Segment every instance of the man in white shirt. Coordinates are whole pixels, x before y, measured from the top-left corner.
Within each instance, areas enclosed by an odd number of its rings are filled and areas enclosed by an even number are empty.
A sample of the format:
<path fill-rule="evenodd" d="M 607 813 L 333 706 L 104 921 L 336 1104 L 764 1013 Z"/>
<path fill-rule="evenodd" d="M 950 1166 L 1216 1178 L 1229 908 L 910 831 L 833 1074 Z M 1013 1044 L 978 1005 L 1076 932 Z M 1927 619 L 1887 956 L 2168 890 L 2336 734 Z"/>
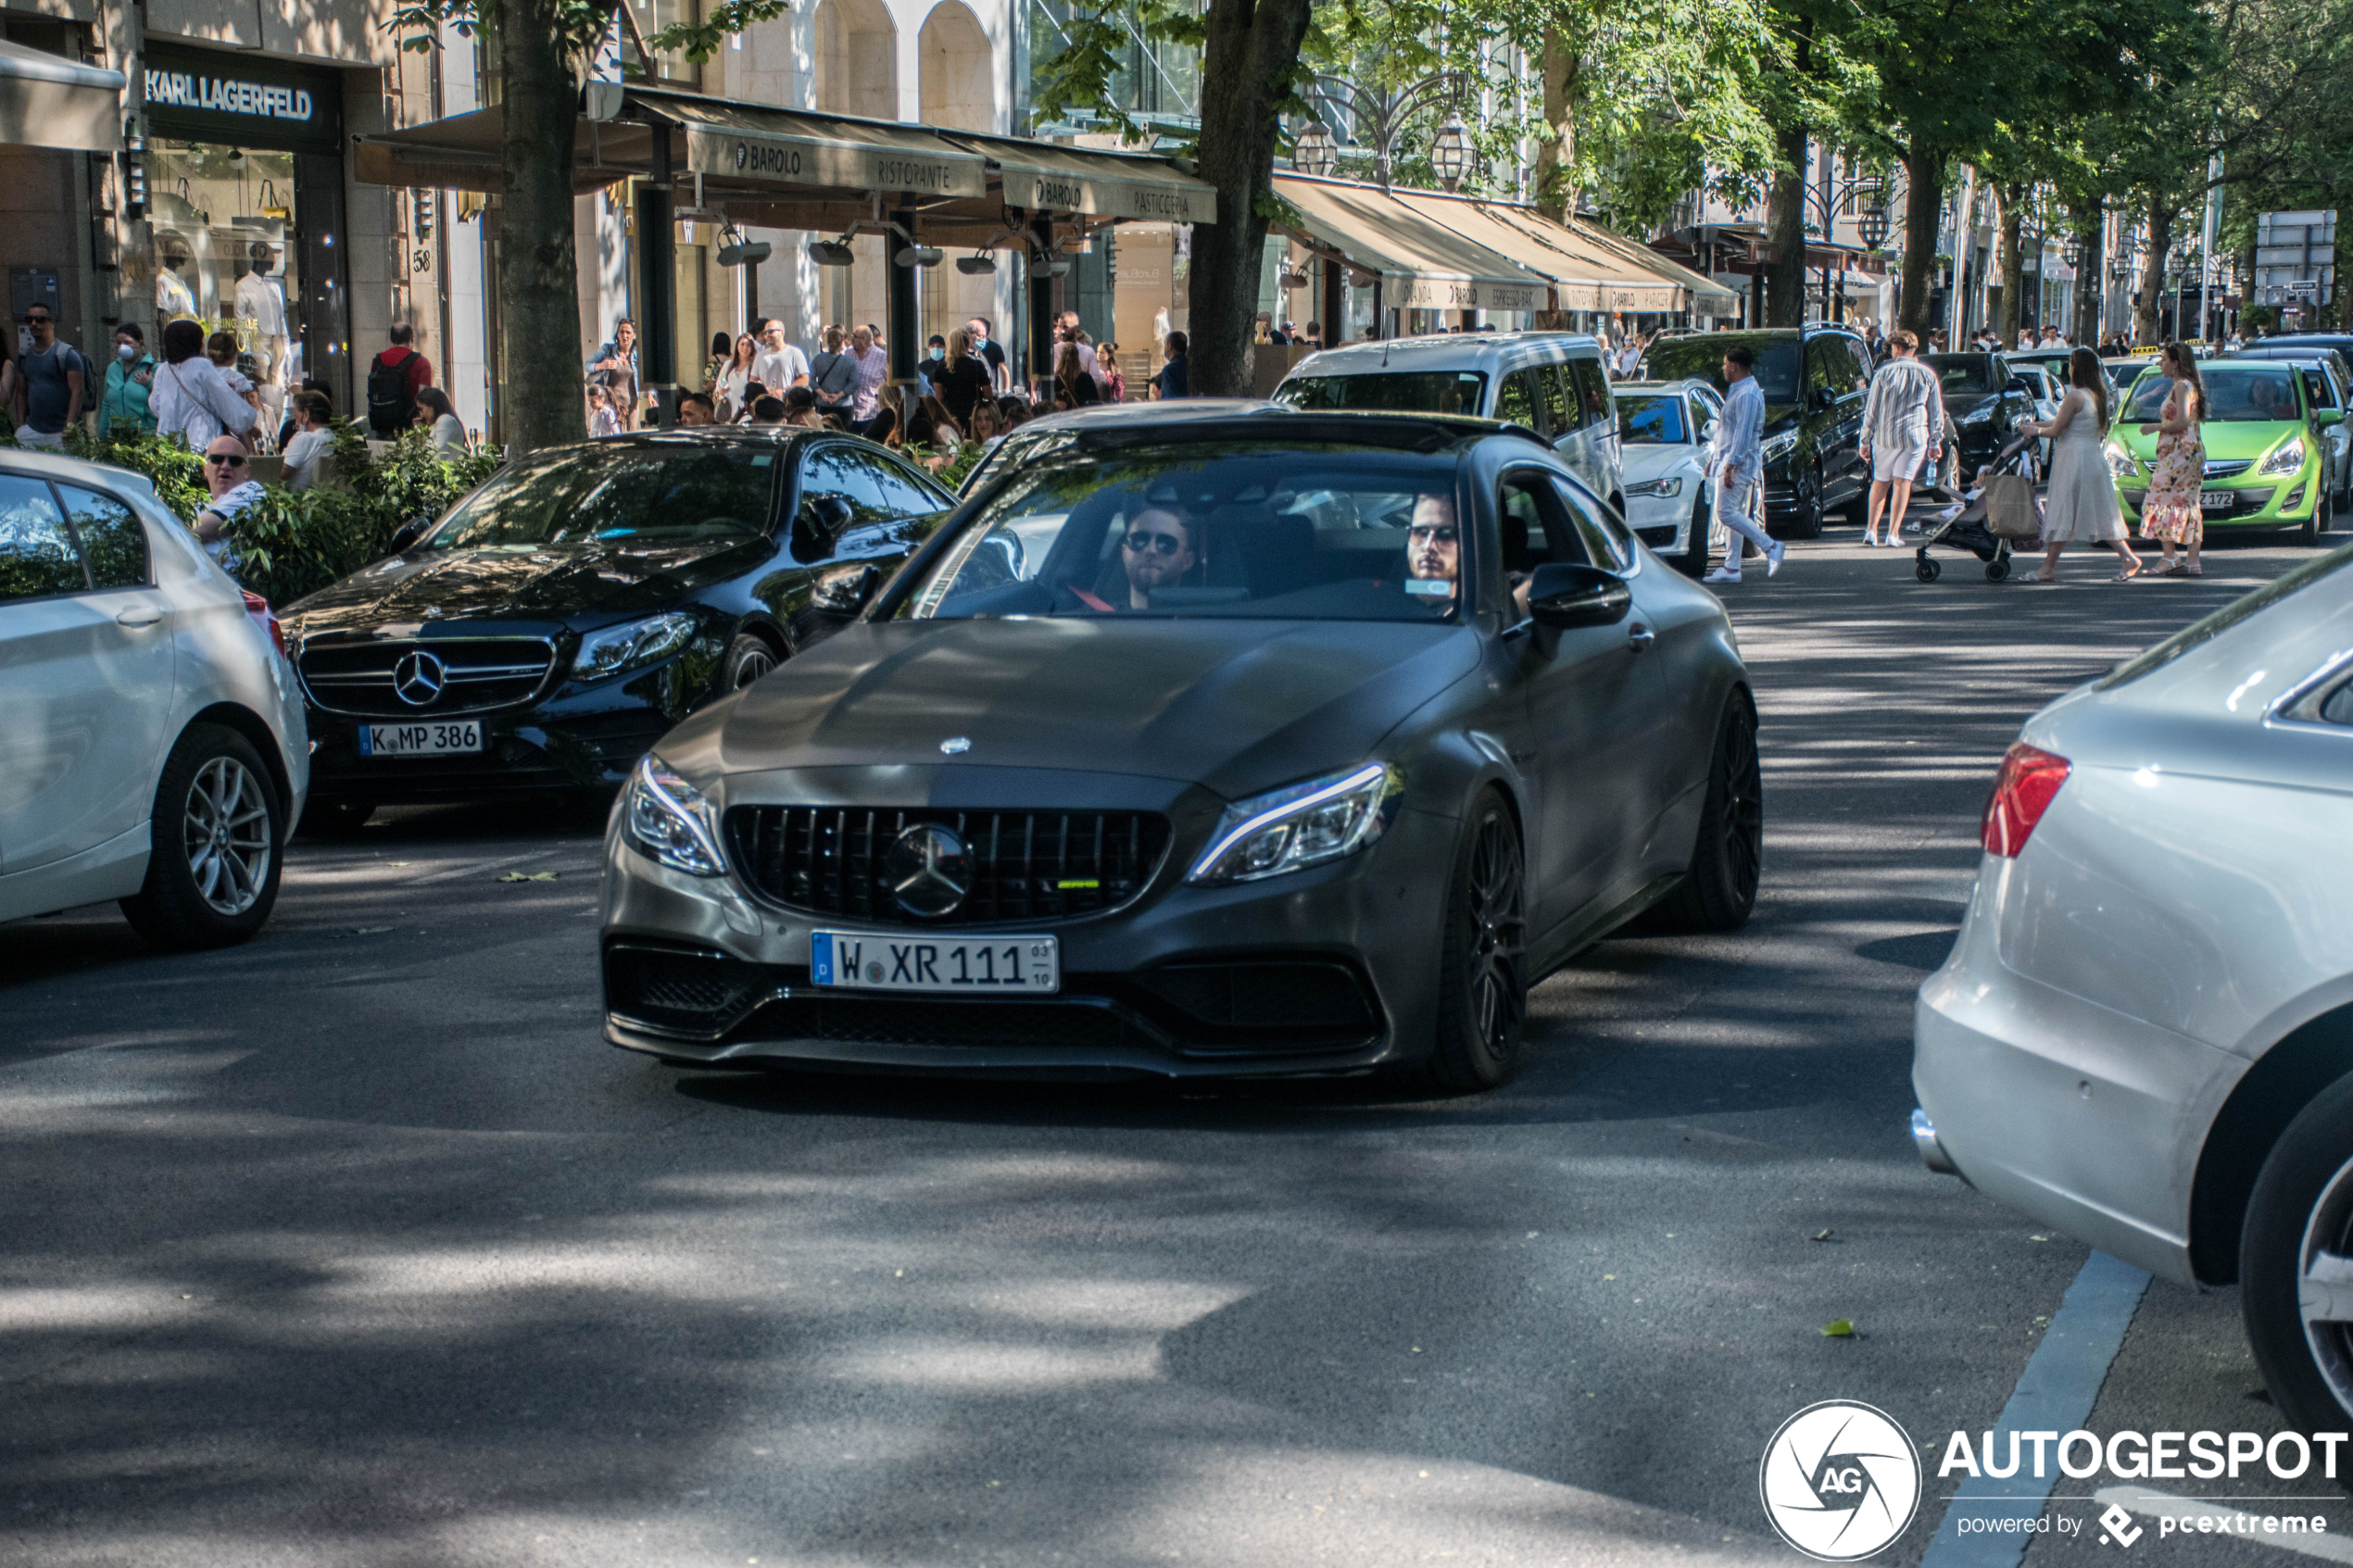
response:
<path fill-rule="evenodd" d="M 879 408 L 879 392 L 888 377 L 887 354 L 876 345 L 870 327 L 862 326 L 853 330 L 850 340 L 851 357 L 857 368 L 857 376 L 850 416 L 852 423 L 862 430 L 876 418 Z"/>
<path fill-rule="evenodd" d="M 755 357 L 752 376 L 779 398 L 788 387 L 808 385 L 810 379 L 810 367 L 806 357 L 799 347 L 786 341 L 783 321 L 771 318 L 764 321 L 760 335 L 761 350 Z"/>
<path fill-rule="evenodd" d="M 1726 351 L 1721 371 L 1729 390 L 1709 454 L 1708 470 L 1720 485 L 1715 513 L 1735 534 L 1723 565 L 1706 574 L 1703 581 L 1712 583 L 1736 583 L 1742 580 L 1742 539 L 1754 543 L 1765 553 L 1768 578 L 1779 571 L 1786 546 L 1771 539 L 1761 525 L 1763 489 L 1761 433 L 1765 411 L 1764 399 L 1753 375 L 1754 352 L 1745 345 L 1736 345 Z"/>
<path fill-rule="evenodd" d="M 1884 510 L 1887 518 L 1886 544 L 1899 545 L 1911 486 L 1930 455 L 1943 449 L 1945 433 L 1940 381 L 1936 371 L 1917 359 L 1918 339 L 1911 332 L 1900 330 L 1891 336 L 1892 358 L 1874 373 L 1866 401 L 1860 441 L 1860 458 L 1872 468 L 1873 480 L 1868 507 L 1865 543 L 1869 546 L 1879 545 L 1878 523 Z"/>
<path fill-rule="evenodd" d="M 287 489 L 299 492 L 311 488 L 317 481 L 319 459 L 332 449 L 333 437 L 329 425 L 333 411 L 326 395 L 306 389 L 288 397 L 298 420 L 297 433 L 290 439 L 282 455 L 283 480 Z"/>

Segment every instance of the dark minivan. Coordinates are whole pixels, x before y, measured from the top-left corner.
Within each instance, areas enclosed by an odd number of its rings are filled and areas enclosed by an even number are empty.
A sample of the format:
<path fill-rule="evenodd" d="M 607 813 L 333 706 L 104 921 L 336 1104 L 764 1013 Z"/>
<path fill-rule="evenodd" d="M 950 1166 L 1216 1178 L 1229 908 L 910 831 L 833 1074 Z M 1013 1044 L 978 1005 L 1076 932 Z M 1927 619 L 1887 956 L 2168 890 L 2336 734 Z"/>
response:
<path fill-rule="evenodd" d="M 1828 510 L 1859 510 L 1868 491 L 1868 474 L 1859 454 L 1863 406 L 1872 365 L 1862 338 L 1843 327 L 1818 324 L 1797 329 L 1766 329 L 1700 333 L 1655 342 L 1645 354 L 1640 377 L 1653 382 L 1699 377 L 1724 390 L 1721 364 L 1727 348 L 1745 345 L 1755 356 L 1754 372 L 1766 404 L 1763 446 L 1767 529 L 1776 536 L 1805 539 L 1819 536 Z"/>

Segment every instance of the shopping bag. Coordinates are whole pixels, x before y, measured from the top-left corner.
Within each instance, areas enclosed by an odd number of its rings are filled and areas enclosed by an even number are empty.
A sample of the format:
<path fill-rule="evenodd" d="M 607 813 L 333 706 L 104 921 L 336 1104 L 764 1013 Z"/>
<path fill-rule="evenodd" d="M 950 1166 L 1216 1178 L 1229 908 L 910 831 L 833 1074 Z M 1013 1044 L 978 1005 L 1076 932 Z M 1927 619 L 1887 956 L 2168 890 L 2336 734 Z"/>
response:
<path fill-rule="evenodd" d="M 2020 474 L 1995 474 L 1985 482 L 1982 499 L 1986 510 L 1989 531 L 1997 537 L 2018 540 L 2038 537 L 2042 527 L 2032 482 Z"/>

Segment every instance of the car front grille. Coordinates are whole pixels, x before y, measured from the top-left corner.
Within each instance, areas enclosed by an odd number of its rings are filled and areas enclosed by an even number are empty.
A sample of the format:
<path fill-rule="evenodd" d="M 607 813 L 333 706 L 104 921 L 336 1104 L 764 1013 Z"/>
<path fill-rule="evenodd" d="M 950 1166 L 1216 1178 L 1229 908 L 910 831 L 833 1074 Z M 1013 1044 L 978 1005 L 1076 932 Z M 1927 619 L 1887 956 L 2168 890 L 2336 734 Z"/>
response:
<path fill-rule="evenodd" d="M 2208 479 L 2227 478 L 2242 473 L 2251 467 L 2251 459 L 2234 460 L 2208 460 L 2204 465 L 2204 477 Z"/>
<path fill-rule="evenodd" d="M 823 808 L 753 805 L 730 808 L 724 823 L 736 868 L 761 896 L 785 907 L 817 915 L 898 925 L 965 925 L 1051 920 L 1098 912 L 1125 903 L 1143 889 L 1167 852 L 1172 833 L 1165 816 L 1147 812 L 942 810 L 934 809 Z M 966 846 L 969 889 L 956 909 L 928 919 L 901 908 L 887 884 L 886 859 L 899 836 L 918 823 L 947 827 Z"/>
<path fill-rule="evenodd" d="M 298 667 L 310 701 L 326 711 L 362 717 L 440 717 L 484 711 L 528 702 L 540 691 L 556 659 L 553 644 L 538 638 L 436 638 L 303 646 Z M 415 665 L 404 664 L 413 656 L 420 656 Z"/>

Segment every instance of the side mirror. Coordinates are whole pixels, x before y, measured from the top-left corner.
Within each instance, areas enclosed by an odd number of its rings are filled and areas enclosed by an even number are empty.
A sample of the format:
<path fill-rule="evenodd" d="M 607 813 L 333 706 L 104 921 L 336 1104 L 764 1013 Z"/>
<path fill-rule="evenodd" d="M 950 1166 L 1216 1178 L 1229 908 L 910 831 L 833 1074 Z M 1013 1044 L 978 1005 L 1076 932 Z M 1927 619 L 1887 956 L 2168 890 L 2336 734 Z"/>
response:
<path fill-rule="evenodd" d="M 848 616 L 859 613 L 871 602 L 884 582 L 881 571 L 873 562 L 853 569 L 846 569 L 829 573 L 812 585 L 812 603 L 816 608 L 831 613 Z"/>
<path fill-rule="evenodd" d="M 1816 408 L 1826 409 L 1834 407 L 1838 399 L 1838 394 L 1834 388 L 1827 386 L 1816 387 L 1811 402 Z"/>
<path fill-rule="evenodd" d="M 2011 390 L 2032 398 L 2034 395 L 2034 387 L 2023 378 L 2013 378 L 2009 384 Z"/>
<path fill-rule="evenodd" d="M 1699 438 L 1702 443 L 1713 443 L 1718 429 L 1718 420 L 1711 419 L 1703 422 L 1699 431 Z"/>
<path fill-rule="evenodd" d="M 388 542 L 388 553 L 396 554 L 409 549 L 422 537 L 430 526 L 430 521 L 422 519 L 413 519 L 395 531 Z"/>
<path fill-rule="evenodd" d="M 2341 409 L 2329 408 L 2315 411 L 2315 423 L 2317 427 L 2324 428 L 2337 425 L 2343 422 L 2346 417 L 2345 411 Z"/>
<path fill-rule="evenodd" d="M 792 530 L 791 549 L 795 558 L 806 563 L 824 559 L 853 519 L 851 506 L 839 495 L 821 495 L 803 501 Z"/>
<path fill-rule="evenodd" d="M 1529 615 L 1541 627 L 1557 630 L 1613 624 L 1624 619 L 1630 608 L 1630 591 L 1622 578 L 1595 567 L 1577 564 L 1547 563 L 1537 568 L 1529 584 Z"/>

